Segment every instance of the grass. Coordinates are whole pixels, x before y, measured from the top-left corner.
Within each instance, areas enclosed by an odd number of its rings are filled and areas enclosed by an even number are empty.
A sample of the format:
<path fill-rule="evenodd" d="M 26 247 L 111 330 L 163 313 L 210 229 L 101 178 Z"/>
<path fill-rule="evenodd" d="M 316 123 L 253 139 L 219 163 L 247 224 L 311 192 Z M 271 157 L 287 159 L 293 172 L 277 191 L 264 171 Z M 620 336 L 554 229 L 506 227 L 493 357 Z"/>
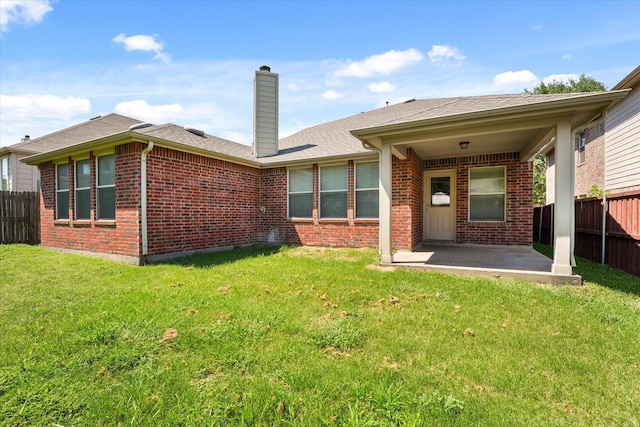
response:
<path fill-rule="evenodd" d="M 429 426 L 433 425 L 586 426 L 639 426 L 640 416 L 640 279 L 580 259 L 577 270 L 586 281 L 583 287 L 537 285 L 524 282 L 459 277 L 413 271 L 373 269 L 379 258 L 373 250 L 260 247 L 192 257 L 160 265 L 134 267 L 99 259 L 61 254 L 33 246 L 0 246 L 0 324 L 3 330 L 0 351 L 0 424 L 10 426 L 212 425 L 217 426 Z"/>

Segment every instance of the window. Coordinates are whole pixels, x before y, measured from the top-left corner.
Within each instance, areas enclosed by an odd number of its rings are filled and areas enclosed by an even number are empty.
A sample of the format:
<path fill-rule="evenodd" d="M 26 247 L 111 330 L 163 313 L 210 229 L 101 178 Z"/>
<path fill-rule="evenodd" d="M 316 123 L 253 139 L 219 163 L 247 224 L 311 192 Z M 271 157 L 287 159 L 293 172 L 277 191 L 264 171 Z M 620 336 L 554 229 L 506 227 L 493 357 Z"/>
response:
<path fill-rule="evenodd" d="M 356 218 L 378 218 L 379 214 L 379 199 L 378 195 L 379 179 L 379 169 L 378 162 L 370 162 L 368 163 L 360 163 L 356 164 L 355 188 L 355 212 Z"/>
<path fill-rule="evenodd" d="M 0 159 L 0 190 L 6 190 L 6 191 L 10 190 L 10 173 L 9 166 L 10 164 L 8 155 Z"/>
<path fill-rule="evenodd" d="M 292 169 L 288 171 L 289 211 L 289 217 L 308 218 L 312 218 L 313 200 L 313 168 L 305 168 L 303 169 Z"/>
<path fill-rule="evenodd" d="M 469 221 L 505 221 L 505 167 L 470 168 L 469 181 Z"/>
<path fill-rule="evenodd" d="M 90 207 L 91 203 L 90 198 L 90 163 L 89 159 L 75 161 L 75 216 L 77 220 L 90 220 Z"/>
<path fill-rule="evenodd" d="M 320 218 L 347 218 L 347 165 L 330 166 L 321 167 L 320 172 Z"/>
<path fill-rule="evenodd" d="M 115 220 L 115 155 L 111 154 L 97 157 L 97 205 L 97 220 Z"/>
<path fill-rule="evenodd" d="M 586 140 L 584 132 L 579 134 L 578 134 L 576 138 L 576 142 L 578 151 L 578 163 L 579 165 L 584 163 L 585 161 L 585 150 Z"/>
<path fill-rule="evenodd" d="M 56 219 L 69 219 L 69 166 L 66 162 L 65 164 L 58 164 L 56 167 Z"/>
<path fill-rule="evenodd" d="M 432 207 L 449 207 L 451 204 L 451 182 L 450 184 L 451 177 L 449 176 L 435 177 L 435 176 L 430 179 L 431 187 L 431 200 L 430 202 Z"/>

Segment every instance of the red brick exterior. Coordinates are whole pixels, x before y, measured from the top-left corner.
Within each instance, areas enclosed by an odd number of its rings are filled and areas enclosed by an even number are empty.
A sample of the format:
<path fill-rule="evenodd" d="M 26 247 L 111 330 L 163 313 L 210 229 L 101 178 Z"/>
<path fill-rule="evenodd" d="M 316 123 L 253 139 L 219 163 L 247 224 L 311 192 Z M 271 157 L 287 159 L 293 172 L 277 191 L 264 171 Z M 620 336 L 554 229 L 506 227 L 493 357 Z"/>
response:
<path fill-rule="evenodd" d="M 461 243 L 512 245 L 532 245 L 533 209 L 533 172 L 528 163 L 518 162 L 518 153 L 496 154 L 423 161 L 424 170 L 448 169 L 455 168 L 457 172 L 456 223 L 456 242 Z M 504 222 L 472 222 L 468 221 L 469 173 L 469 168 L 486 166 L 506 166 L 506 217 Z"/>
<path fill-rule="evenodd" d="M 423 235 L 423 172 L 422 161 L 416 153 L 409 149 L 407 153 L 407 159 L 400 160 L 393 156 L 392 173 L 392 246 L 396 249 L 412 249 L 421 243 Z"/>
<path fill-rule="evenodd" d="M 354 161 L 348 161 L 348 190 L 347 219 L 319 219 L 319 164 L 313 164 L 313 217 L 308 219 L 288 219 L 287 169 L 283 167 L 261 169 L 156 146 L 147 156 L 147 215 L 148 257 L 154 258 L 191 252 L 259 243 L 351 247 L 378 247 L 378 219 L 355 219 Z M 394 249 L 411 249 L 421 242 L 423 234 L 423 170 L 455 169 L 457 173 L 457 222 L 456 241 L 462 243 L 508 244 L 532 245 L 532 170 L 513 153 L 423 161 L 410 149 L 406 160 L 392 159 L 392 236 Z M 91 154 L 91 181 L 92 221 L 55 220 L 55 168 L 52 162 L 40 165 L 42 184 L 41 214 L 42 240 L 43 246 L 121 256 L 143 261 L 140 195 L 140 157 L 144 144 L 130 143 L 115 147 L 116 171 L 116 221 L 96 221 L 95 216 L 95 157 Z M 507 165 L 507 210 L 505 222 L 468 222 L 468 177 L 470 167 Z M 70 218 L 74 218 L 73 205 L 73 162 L 70 158 Z"/>
<path fill-rule="evenodd" d="M 576 167 L 574 193 L 576 197 L 586 197 L 594 184 L 601 190 L 604 190 L 605 160 L 605 142 L 604 123 L 584 130 L 585 144 L 584 163 L 579 164 L 579 149 L 577 140 L 575 143 L 575 153 L 576 159 L 575 163 Z"/>
<path fill-rule="evenodd" d="M 287 168 L 265 169 L 262 174 L 261 197 L 262 205 L 266 210 L 260 214 L 261 230 L 259 234 L 262 242 L 300 244 L 314 246 L 356 247 L 378 247 L 378 219 L 357 219 L 354 215 L 354 161 L 348 161 L 348 180 L 347 219 L 323 219 L 319 217 L 319 164 L 313 164 L 313 211 L 312 218 L 306 219 L 289 219 L 287 209 L 288 204 L 287 181 Z"/>
<path fill-rule="evenodd" d="M 69 158 L 69 216 L 70 220 L 55 220 L 55 214 L 55 165 L 51 162 L 40 165 L 41 181 L 41 242 L 43 246 L 60 248 L 74 251 L 89 252 L 136 258 L 140 256 L 139 247 L 139 189 L 139 156 L 132 150 L 122 152 L 116 151 L 116 221 L 97 221 L 95 209 L 95 187 L 96 159 L 92 152 L 90 156 L 91 172 L 91 220 L 75 221 L 74 161 Z M 138 179 L 134 179 L 137 173 Z"/>
<path fill-rule="evenodd" d="M 161 147 L 155 147 L 147 156 L 147 190 L 148 256 L 155 256 L 218 248 L 224 248 L 252 244 L 257 242 L 259 199 L 259 169 Z"/>

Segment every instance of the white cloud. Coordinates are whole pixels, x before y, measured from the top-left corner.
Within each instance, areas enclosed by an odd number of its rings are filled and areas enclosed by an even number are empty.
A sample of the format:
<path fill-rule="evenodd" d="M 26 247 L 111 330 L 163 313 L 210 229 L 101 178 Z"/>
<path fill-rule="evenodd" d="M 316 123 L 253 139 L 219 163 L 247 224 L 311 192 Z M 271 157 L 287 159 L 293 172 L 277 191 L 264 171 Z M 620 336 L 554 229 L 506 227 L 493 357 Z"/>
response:
<path fill-rule="evenodd" d="M 378 93 L 386 93 L 394 91 L 396 88 L 396 86 L 386 81 L 385 82 L 375 83 L 373 83 L 369 84 L 369 89 L 371 92 Z"/>
<path fill-rule="evenodd" d="M 49 0 L 2 0 L 0 3 L 0 32 L 8 32 L 9 24 L 13 22 L 25 25 L 29 25 L 41 22 L 46 14 L 53 10 Z"/>
<path fill-rule="evenodd" d="M 147 35 L 142 35 L 126 36 L 123 32 L 111 40 L 124 45 L 126 51 L 136 51 L 155 52 L 156 54 L 153 59 L 156 59 L 166 63 L 170 62 L 171 56 L 163 51 L 164 47 L 162 43 L 155 40 L 156 35 L 151 36 Z"/>
<path fill-rule="evenodd" d="M 542 81 L 546 84 L 552 83 L 554 81 L 559 82 L 563 82 L 568 83 L 570 79 L 571 80 L 579 80 L 580 76 L 576 74 L 572 73 L 567 73 L 569 74 L 552 74 L 548 76 L 543 78 Z"/>
<path fill-rule="evenodd" d="M 138 118 L 156 124 L 162 124 L 168 122 L 174 122 L 179 117 L 183 115 L 183 108 L 179 103 L 155 105 L 149 105 L 145 100 L 132 100 L 118 103 L 113 112 L 124 115 Z"/>
<path fill-rule="evenodd" d="M 332 90 L 328 90 L 323 93 L 322 96 L 323 99 L 332 100 L 338 99 L 343 97 L 344 96 L 340 93 L 336 91 Z"/>
<path fill-rule="evenodd" d="M 531 71 L 527 70 L 522 70 L 520 71 L 510 71 L 499 74 L 493 77 L 493 81 L 494 85 L 499 86 L 529 85 L 534 83 L 538 81 L 538 79 Z"/>
<path fill-rule="evenodd" d="M 433 45 L 431 50 L 427 54 L 429 58 L 432 63 L 436 63 L 445 61 L 451 59 L 460 61 L 466 59 L 466 56 L 461 53 L 458 48 L 444 45 Z"/>
<path fill-rule="evenodd" d="M 561 57 L 564 60 L 569 60 L 571 59 L 571 55 L 570 54 L 566 54 Z"/>
<path fill-rule="evenodd" d="M 532 26 L 532 29 L 536 31 L 539 31 L 543 29 L 543 25 L 541 24 L 536 24 Z"/>
<path fill-rule="evenodd" d="M 85 98 L 69 97 L 60 97 L 55 95 L 43 94 L 30 94 L 26 95 L 0 95 L 0 109 L 3 119 L 44 118 L 70 119 L 91 110 L 91 104 L 89 100 Z"/>
<path fill-rule="evenodd" d="M 361 78 L 370 77 L 378 75 L 389 75 L 398 70 L 405 67 L 421 61 L 424 56 L 417 50 L 412 48 L 403 51 L 393 50 L 380 54 L 371 56 L 361 61 L 354 61 L 334 72 L 336 77 L 357 77 Z"/>

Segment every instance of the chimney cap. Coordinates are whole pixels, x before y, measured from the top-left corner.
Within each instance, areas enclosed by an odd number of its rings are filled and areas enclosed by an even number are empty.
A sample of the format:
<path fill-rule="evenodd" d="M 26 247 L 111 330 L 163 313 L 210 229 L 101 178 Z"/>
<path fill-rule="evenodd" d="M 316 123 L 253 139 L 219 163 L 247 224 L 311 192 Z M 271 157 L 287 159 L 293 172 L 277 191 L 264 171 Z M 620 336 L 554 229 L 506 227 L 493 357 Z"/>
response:
<path fill-rule="evenodd" d="M 259 68 L 259 71 L 264 72 L 271 72 L 271 68 L 269 66 L 265 65 L 264 65 Z"/>

